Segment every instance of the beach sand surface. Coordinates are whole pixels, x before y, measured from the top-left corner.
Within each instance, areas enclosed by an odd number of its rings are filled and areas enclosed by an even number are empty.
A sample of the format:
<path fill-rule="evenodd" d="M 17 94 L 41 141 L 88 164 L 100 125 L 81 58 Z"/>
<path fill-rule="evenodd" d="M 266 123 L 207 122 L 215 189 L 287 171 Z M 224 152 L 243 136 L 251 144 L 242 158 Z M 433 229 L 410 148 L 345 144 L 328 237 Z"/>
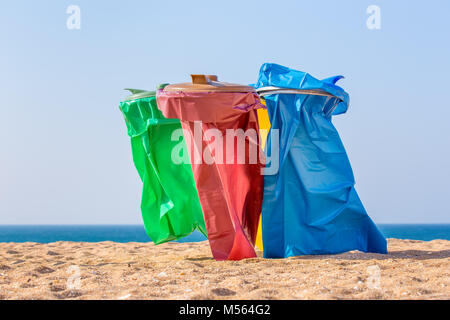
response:
<path fill-rule="evenodd" d="M 337 255 L 313 256 L 303 256 L 284 259 L 263 259 L 260 252 L 259 257 L 240 261 L 216 261 L 212 259 L 208 243 L 169 243 L 156 246 L 151 243 L 121 243 L 107 242 L 95 243 L 59 242 L 47 244 L 29 243 L 0 243 L 0 299 L 298 299 L 450 299 L 450 241 L 443 240 L 421 241 L 388 239 L 389 254 L 368 254 L 355 251 Z"/>

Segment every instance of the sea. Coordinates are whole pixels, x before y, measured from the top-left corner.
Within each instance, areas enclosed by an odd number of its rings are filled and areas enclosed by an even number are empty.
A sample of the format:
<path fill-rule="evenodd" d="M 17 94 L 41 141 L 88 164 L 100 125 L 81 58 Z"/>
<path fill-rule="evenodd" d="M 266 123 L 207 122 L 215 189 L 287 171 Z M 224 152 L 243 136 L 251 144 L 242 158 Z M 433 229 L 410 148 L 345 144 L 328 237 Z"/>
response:
<path fill-rule="evenodd" d="M 49 243 L 59 241 L 92 242 L 111 241 L 124 243 L 131 242 L 150 242 L 151 240 L 146 234 L 143 225 L 0 225 L 0 242 L 26 242 Z M 441 239 L 450 240 L 450 224 L 378 224 L 379 228 L 386 238 L 391 238 L 421 240 L 427 241 L 437 239 Z M 182 239 L 177 242 L 197 242 L 207 240 L 200 232 L 196 231 L 190 235 Z"/>

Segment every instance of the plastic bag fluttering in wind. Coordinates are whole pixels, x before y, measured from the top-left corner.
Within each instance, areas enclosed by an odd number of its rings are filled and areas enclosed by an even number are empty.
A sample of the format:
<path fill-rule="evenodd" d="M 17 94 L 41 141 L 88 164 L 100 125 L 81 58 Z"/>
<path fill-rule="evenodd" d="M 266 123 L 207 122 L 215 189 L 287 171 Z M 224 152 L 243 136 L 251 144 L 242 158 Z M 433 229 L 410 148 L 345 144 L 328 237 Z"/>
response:
<path fill-rule="evenodd" d="M 205 219 L 209 242 L 213 256 L 217 260 L 238 260 L 246 258 L 256 257 L 254 246 L 262 202 L 263 178 L 261 171 L 265 166 L 259 161 L 260 153 L 256 109 L 262 107 L 258 96 L 251 87 L 230 84 L 217 81 L 217 76 L 192 75 L 193 82 L 169 86 L 157 92 L 157 105 L 166 117 L 180 119 L 183 128 L 197 188 Z M 228 130 L 233 130 L 242 140 L 241 149 L 237 140 L 233 140 L 230 147 L 226 143 Z M 256 163 L 249 161 L 250 150 L 256 151 L 258 156 Z M 238 153 L 245 150 L 245 163 L 238 163 Z M 249 131 L 251 137 L 244 137 Z M 230 156 L 232 161 L 228 161 Z"/>
<path fill-rule="evenodd" d="M 332 115 L 342 114 L 347 111 L 349 100 L 348 94 L 335 84 L 342 76 L 319 80 L 306 73 L 275 64 L 265 64 L 261 67 L 256 87 L 258 93 L 265 98 L 270 120 L 271 130 L 279 130 L 279 170 L 276 175 L 265 175 L 262 214 L 262 226 L 264 250 L 264 257 L 277 258 L 309 254 L 331 254 L 354 250 L 368 252 L 387 253 L 386 241 L 366 212 L 354 188 L 355 181 L 350 163 L 337 131 L 332 122 Z M 278 142 L 272 141 L 270 132 L 266 147 L 266 155 L 270 158 L 271 144 Z"/>
<path fill-rule="evenodd" d="M 171 137 L 174 131 L 181 130 L 180 120 L 176 119 L 165 119 L 156 105 L 155 92 L 129 89 L 133 94 L 119 104 L 126 122 L 128 134 L 131 140 L 132 153 L 135 166 L 143 183 L 141 206 L 142 215 L 146 232 L 154 243 L 158 244 L 182 238 L 190 234 L 197 229 L 206 236 L 206 228 L 190 164 L 174 164 L 171 159 L 171 152 L 175 146 L 185 141 L 172 141 Z"/>
<path fill-rule="evenodd" d="M 260 132 L 261 142 L 261 148 L 264 150 L 269 130 L 270 130 L 270 122 L 268 112 L 266 108 L 258 108 L 257 111 L 258 120 Z M 258 228 L 256 240 L 256 244 L 257 248 L 261 251 L 263 251 L 262 228 L 262 221 L 260 217 Z M 261 103 L 265 105 L 265 101 L 262 98 Z"/>

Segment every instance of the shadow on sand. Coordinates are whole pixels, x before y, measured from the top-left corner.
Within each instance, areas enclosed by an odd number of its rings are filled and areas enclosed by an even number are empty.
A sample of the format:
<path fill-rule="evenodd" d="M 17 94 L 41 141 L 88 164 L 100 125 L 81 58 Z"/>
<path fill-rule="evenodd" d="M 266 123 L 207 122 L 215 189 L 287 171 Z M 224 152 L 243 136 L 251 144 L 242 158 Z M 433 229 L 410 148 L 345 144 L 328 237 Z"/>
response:
<path fill-rule="evenodd" d="M 424 260 L 441 259 L 445 259 L 450 257 L 450 250 L 433 251 L 413 250 L 403 250 L 399 251 L 391 251 L 387 254 L 364 253 L 356 251 L 333 255 L 313 255 L 301 256 L 293 257 L 293 259 L 304 259 L 308 260 L 319 259 L 319 260 L 326 259 L 351 260 L 376 260 L 399 259 L 407 259 Z"/>

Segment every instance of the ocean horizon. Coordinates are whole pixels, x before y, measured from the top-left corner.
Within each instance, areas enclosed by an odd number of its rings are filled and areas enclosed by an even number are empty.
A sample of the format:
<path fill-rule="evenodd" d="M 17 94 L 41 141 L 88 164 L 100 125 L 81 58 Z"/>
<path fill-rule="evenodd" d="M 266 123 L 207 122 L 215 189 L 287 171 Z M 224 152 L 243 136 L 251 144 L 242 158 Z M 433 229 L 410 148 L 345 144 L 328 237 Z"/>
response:
<path fill-rule="evenodd" d="M 59 241 L 90 242 L 95 242 L 110 241 L 123 243 L 132 242 L 152 242 L 146 233 L 143 225 L 0 225 L 0 242 L 26 242 L 49 243 Z M 386 238 L 392 238 L 429 241 L 437 239 L 450 240 L 450 224 L 379 224 L 378 227 Z M 176 242 L 197 242 L 207 240 L 199 231 L 195 231 L 190 235 Z"/>

